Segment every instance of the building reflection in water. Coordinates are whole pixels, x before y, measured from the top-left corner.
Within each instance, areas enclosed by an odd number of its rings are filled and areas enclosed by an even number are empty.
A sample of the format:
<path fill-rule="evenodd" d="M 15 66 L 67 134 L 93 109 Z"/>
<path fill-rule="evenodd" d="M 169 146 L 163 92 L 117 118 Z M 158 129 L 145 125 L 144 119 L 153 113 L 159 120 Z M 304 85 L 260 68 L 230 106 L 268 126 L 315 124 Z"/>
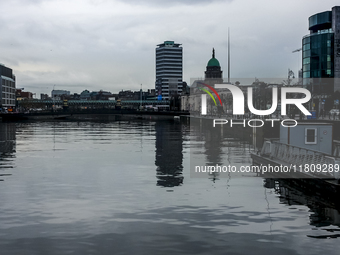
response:
<path fill-rule="evenodd" d="M 172 187 L 181 185 L 183 182 L 183 177 L 182 175 L 183 167 L 182 163 L 183 159 L 183 155 L 182 151 L 183 149 L 182 126 L 179 122 L 173 121 L 158 121 L 155 123 L 156 139 L 155 164 L 157 167 L 156 171 L 157 173 L 157 185 L 165 187 Z"/>
<path fill-rule="evenodd" d="M 279 199 L 281 203 L 289 205 L 303 205 L 307 206 L 310 210 L 310 214 L 309 218 L 310 222 L 310 225 L 320 228 L 320 227 L 324 227 L 335 226 L 340 227 L 340 205 L 337 197 L 335 196 L 332 198 L 313 192 L 315 194 L 312 194 L 308 191 L 304 190 L 303 185 L 301 180 L 279 179 L 281 180 L 269 179 L 265 179 L 264 187 L 270 189 L 274 189 L 275 193 L 279 194 Z M 323 235 L 315 236 L 308 236 L 315 238 L 331 238 L 340 237 L 340 229 L 323 229 L 326 231 Z"/>
<path fill-rule="evenodd" d="M 196 143 L 202 144 L 202 156 L 205 156 L 203 164 L 207 166 L 217 166 L 215 165 L 224 166 L 233 166 L 249 164 L 249 158 L 248 156 L 251 149 L 249 130 L 244 130 L 238 127 L 239 126 L 231 127 L 220 125 L 213 126 L 212 120 L 208 119 L 192 118 L 190 120 L 190 130 L 191 132 L 190 139 Z M 212 173 L 208 172 L 209 178 L 214 182 L 221 178 L 231 178 L 231 173 L 220 173 L 216 172 Z"/>
<path fill-rule="evenodd" d="M 4 176 L 10 175 L 7 170 L 13 168 L 13 159 L 16 147 L 16 127 L 15 123 L 0 123 L 0 180 L 2 181 Z"/>
<path fill-rule="evenodd" d="M 223 153 L 222 149 L 223 144 L 223 137 L 220 131 L 220 130 L 213 129 L 209 128 L 205 128 L 207 129 L 204 129 L 204 135 L 205 141 L 204 146 L 206 158 L 207 165 L 223 165 L 222 156 Z M 214 182 L 218 179 L 219 173 L 209 173 L 210 179 Z"/>

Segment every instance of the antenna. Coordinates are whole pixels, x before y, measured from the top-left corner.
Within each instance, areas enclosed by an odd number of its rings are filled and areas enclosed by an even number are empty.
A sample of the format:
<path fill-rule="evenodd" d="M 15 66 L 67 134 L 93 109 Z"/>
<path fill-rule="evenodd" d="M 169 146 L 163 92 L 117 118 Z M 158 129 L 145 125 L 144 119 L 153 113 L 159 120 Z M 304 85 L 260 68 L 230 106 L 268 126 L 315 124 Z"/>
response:
<path fill-rule="evenodd" d="M 230 83 L 230 31 L 228 26 L 228 83 Z"/>

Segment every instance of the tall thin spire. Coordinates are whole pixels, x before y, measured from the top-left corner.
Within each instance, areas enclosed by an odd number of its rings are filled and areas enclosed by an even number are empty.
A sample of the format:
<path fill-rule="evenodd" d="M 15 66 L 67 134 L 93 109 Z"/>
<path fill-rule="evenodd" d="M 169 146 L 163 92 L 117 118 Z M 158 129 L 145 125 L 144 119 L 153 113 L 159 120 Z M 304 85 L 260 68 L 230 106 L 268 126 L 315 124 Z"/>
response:
<path fill-rule="evenodd" d="M 213 51 L 212 55 L 212 58 L 215 58 L 215 52 L 214 47 L 212 53 Z"/>
<path fill-rule="evenodd" d="M 230 83 L 230 37 L 229 26 L 228 29 L 228 83 Z"/>

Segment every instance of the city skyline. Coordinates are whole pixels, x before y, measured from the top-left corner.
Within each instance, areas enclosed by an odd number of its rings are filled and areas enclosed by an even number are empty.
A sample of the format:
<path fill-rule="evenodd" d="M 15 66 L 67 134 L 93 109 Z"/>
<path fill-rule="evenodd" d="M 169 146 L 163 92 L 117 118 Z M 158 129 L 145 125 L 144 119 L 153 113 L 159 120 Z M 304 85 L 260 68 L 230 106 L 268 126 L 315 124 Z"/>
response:
<path fill-rule="evenodd" d="M 79 93 L 84 89 L 95 90 L 101 89 L 116 92 L 125 89 L 138 90 L 143 83 L 143 90 L 155 87 L 155 46 L 161 42 L 169 40 L 182 44 L 183 50 L 183 80 L 190 83 L 190 78 L 204 76 L 204 69 L 211 56 L 212 47 L 216 48 L 216 57 L 220 62 L 225 76 L 227 68 L 227 33 L 230 26 L 231 46 L 231 77 L 253 78 L 258 77 L 279 77 L 286 78 L 288 68 L 292 69 L 296 77 L 301 64 L 301 52 L 291 53 L 302 46 L 302 37 L 308 33 L 308 18 L 315 13 L 325 11 L 338 4 L 336 1 L 321 2 L 317 1 L 282 2 L 237 0 L 233 1 L 176 1 L 172 2 L 147 0 L 143 1 L 72 1 L 17 0 L 19 1 L 0 3 L 3 13 L 0 19 L 2 23 L 1 32 L 4 36 L 0 40 L 0 63 L 12 68 L 16 77 L 17 87 L 36 93 L 49 93 L 54 89 L 64 89 Z"/>

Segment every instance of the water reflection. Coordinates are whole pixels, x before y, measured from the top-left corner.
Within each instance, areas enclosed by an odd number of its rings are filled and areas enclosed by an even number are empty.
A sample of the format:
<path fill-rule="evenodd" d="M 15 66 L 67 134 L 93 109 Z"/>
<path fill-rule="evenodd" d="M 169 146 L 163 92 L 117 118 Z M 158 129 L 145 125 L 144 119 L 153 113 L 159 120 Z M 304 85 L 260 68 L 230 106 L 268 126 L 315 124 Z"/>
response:
<path fill-rule="evenodd" d="M 191 171 L 192 177 L 204 177 L 205 173 L 201 170 L 206 170 L 206 176 L 214 182 L 217 180 L 224 178 L 231 179 L 231 172 L 217 172 L 211 173 L 204 167 L 209 166 L 221 166 L 234 167 L 234 169 L 238 169 L 242 166 L 252 164 L 249 160 L 249 154 L 252 149 L 251 140 L 251 129 L 240 129 L 238 126 L 232 127 L 225 125 L 217 125 L 213 128 L 213 123 L 211 119 L 205 119 L 191 118 L 190 121 L 191 132 L 190 136 L 192 143 L 190 148 L 191 152 Z M 195 167 L 199 165 L 201 172 L 196 172 Z M 240 175 L 234 172 L 232 175 Z"/>
<path fill-rule="evenodd" d="M 314 212 L 310 213 L 306 206 L 290 206 L 280 203 L 274 191 L 275 184 L 269 189 L 263 188 L 263 178 L 222 178 L 214 184 L 205 178 L 190 178 L 188 148 L 193 149 L 204 164 L 207 159 L 219 161 L 209 143 L 219 138 L 219 134 L 214 137 L 207 137 L 208 142 L 196 140 L 195 135 L 179 122 L 159 120 L 155 121 L 126 121 L 103 123 L 86 122 L 16 123 L 16 150 L 14 159 L 16 174 L 0 185 L 0 254 L 189 254 L 247 254 L 251 252 L 255 254 L 337 254 L 340 246 L 338 240 L 317 240 L 306 236 L 322 236 L 335 233 L 325 232 L 340 228 L 330 226 L 336 224 L 334 219 L 329 223 Z M 235 135 L 224 132 L 219 153 L 222 164 L 251 164 L 245 143 Z M 311 214 L 328 226 L 315 231 L 309 224 Z M 167 192 L 173 189 L 177 192 Z"/>
<path fill-rule="evenodd" d="M 156 146 L 155 155 L 155 164 L 157 167 L 156 171 L 157 173 L 157 186 L 169 187 L 180 186 L 183 182 L 183 177 L 182 175 L 183 167 L 182 163 L 183 159 L 183 155 L 182 151 L 183 149 L 182 126 L 180 123 L 172 121 L 159 121 L 155 123 L 156 139 L 155 148 Z"/>
<path fill-rule="evenodd" d="M 13 167 L 13 159 L 16 147 L 16 127 L 15 123 L 0 123 L 0 181 L 3 181 L 3 177 L 6 176 L 11 175 L 10 173 L 6 172 L 9 169 Z"/>
<path fill-rule="evenodd" d="M 207 159 L 207 163 L 211 165 L 222 165 L 222 153 L 223 153 L 222 149 L 223 143 L 222 145 L 223 138 L 221 134 L 220 130 L 216 130 L 206 129 L 204 133 L 205 141 L 204 147 L 205 149 L 205 154 Z M 214 182 L 218 179 L 219 175 L 218 173 L 210 173 L 210 179 Z"/>
<path fill-rule="evenodd" d="M 317 238 L 335 238 L 340 237 L 340 233 L 338 227 L 340 227 L 340 205 L 337 198 L 331 198 L 323 196 L 314 192 L 311 194 L 308 193 L 304 187 L 302 180 L 296 180 L 282 179 L 278 180 L 272 179 L 265 179 L 264 187 L 275 190 L 275 193 L 279 194 L 279 199 L 280 203 L 290 205 L 288 206 L 301 205 L 305 205 L 310 209 L 309 224 L 317 228 L 321 228 L 321 230 L 325 232 L 317 235 L 308 235 L 308 237 Z M 336 226 L 336 229 L 332 228 L 332 227 Z"/>

